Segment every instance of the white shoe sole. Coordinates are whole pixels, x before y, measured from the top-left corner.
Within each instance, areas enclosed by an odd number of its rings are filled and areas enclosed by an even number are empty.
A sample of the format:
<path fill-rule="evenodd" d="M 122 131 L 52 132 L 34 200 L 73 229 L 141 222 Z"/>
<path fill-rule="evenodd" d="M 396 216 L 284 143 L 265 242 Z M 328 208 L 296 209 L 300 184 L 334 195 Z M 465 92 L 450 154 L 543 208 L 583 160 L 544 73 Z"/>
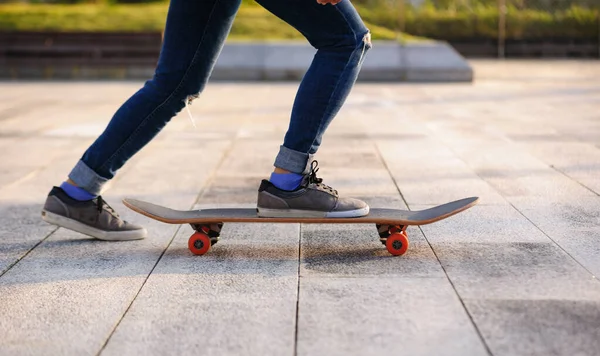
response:
<path fill-rule="evenodd" d="M 369 212 L 369 206 L 359 209 L 344 211 L 335 211 L 331 212 L 317 211 L 306 210 L 284 209 L 267 209 L 259 207 L 257 215 L 260 217 L 271 218 L 350 218 L 366 216 Z"/>
<path fill-rule="evenodd" d="M 110 241 L 123 241 L 144 239 L 148 232 L 143 228 L 138 230 L 120 231 L 106 231 L 95 228 L 66 217 L 44 210 L 42 212 L 42 219 L 48 223 L 84 234 L 101 240 Z"/>

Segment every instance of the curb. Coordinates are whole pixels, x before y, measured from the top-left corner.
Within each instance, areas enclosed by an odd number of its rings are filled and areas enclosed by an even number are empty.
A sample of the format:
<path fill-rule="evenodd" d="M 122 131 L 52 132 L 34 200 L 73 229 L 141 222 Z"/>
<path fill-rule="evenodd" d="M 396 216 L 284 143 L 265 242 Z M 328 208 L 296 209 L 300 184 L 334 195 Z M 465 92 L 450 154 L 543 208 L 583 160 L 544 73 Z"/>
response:
<path fill-rule="evenodd" d="M 394 82 L 473 82 L 473 70 L 467 61 L 452 47 L 445 42 L 437 41 L 414 42 L 405 44 L 389 41 L 373 41 L 373 48 L 367 53 L 358 81 Z M 316 50 L 307 43 L 297 42 L 227 42 L 215 66 L 211 80 L 222 81 L 297 81 L 301 79 L 311 62 Z M 90 65 L 84 63 L 67 65 L 33 60 L 23 63 L 6 63 L 0 66 L 0 78 L 9 79 L 52 79 L 66 80 L 131 79 L 138 80 L 151 78 L 154 71 L 154 65 L 146 64 L 107 64 L 97 63 Z"/>
<path fill-rule="evenodd" d="M 471 82 L 473 78 L 473 70 L 467 61 L 447 43 L 438 41 L 416 42 L 403 45 L 396 42 L 382 41 L 375 41 L 371 50 L 367 54 L 359 77 L 359 81 L 412 82 Z M 283 42 L 271 43 L 228 43 L 224 48 L 222 54 L 218 60 L 211 78 L 215 80 L 246 80 L 253 81 L 266 80 L 271 81 L 294 80 L 300 80 L 308 67 L 317 50 L 306 44 Z"/>

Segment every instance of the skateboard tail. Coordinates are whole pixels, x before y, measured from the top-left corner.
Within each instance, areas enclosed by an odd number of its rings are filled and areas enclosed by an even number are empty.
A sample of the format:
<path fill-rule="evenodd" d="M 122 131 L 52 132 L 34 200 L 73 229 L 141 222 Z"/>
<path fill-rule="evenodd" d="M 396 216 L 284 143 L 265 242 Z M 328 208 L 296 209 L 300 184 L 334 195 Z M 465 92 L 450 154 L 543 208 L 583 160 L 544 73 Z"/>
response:
<path fill-rule="evenodd" d="M 422 222 L 414 225 L 427 225 L 450 217 L 470 208 L 478 203 L 479 199 L 478 197 L 469 197 L 430 208 L 415 212 L 415 214 L 412 218 L 417 221 Z"/>
<path fill-rule="evenodd" d="M 183 213 L 183 211 L 179 211 L 168 208 L 163 207 L 158 205 L 147 202 L 134 199 L 127 198 L 122 201 L 125 206 L 136 212 L 140 214 L 159 221 L 166 223 L 172 223 L 171 220 L 167 217 L 151 213 L 152 209 L 161 209 L 162 212 L 164 208 L 165 209 L 171 210 L 175 213 L 179 212 Z"/>

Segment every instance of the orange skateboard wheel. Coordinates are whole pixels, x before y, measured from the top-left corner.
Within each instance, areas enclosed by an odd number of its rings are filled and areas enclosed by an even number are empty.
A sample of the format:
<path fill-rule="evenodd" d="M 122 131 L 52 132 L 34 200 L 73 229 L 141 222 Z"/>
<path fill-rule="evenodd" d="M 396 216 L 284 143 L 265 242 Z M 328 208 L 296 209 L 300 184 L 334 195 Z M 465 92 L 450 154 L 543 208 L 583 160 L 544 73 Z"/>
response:
<path fill-rule="evenodd" d="M 211 247 L 211 241 L 210 237 L 203 233 L 196 232 L 188 239 L 188 247 L 191 252 L 196 255 L 203 255 L 209 251 Z"/>
<path fill-rule="evenodd" d="M 408 249 L 409 245 L 409 241 L 407 237 L 404 233 L 392 233 L 387 239 L 386 243 L 386 247 L 389 253 L 395 256 L 399 256 L 405 254 Z"/>

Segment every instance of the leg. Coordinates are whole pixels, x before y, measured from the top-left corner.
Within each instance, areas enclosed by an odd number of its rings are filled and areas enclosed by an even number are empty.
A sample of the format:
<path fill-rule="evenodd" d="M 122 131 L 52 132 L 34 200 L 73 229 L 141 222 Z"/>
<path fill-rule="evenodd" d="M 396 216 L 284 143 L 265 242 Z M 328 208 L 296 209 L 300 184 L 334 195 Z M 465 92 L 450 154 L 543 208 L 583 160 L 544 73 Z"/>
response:
<path fill-rule="evenodd" d="M 193 98 L 202 91 L 209 77 L 240 4 L 240 0 L 172 0 L 169 9 L 164 42 L 154 77 L 127 101 L 118 110 L 103 133 L 88 149 L 69 175 L 69 183 L 65 182 L 61 188 L 54 187 L 49 194 L 42 212 L 42 217 L 47 222 L 104 240 L 128 240 L 144 238 L 147 232 L 140 226 L 123 221 L 99 195 L 104 184 L 115 175 L 116 171 L 130 158 L 144 146 Z"/>
<path fill-rule="evenodd" d="M 306 173 L 310 157 L 316 153 L 320 145 L 323 134 L 342 106 L 356 80 L 366 52 L 371 46 L 369 33 L 350 1 L 344 0 L 336 5 L 320 5 L 314 0 L 256 0 L 265 8 L 300 31 L 318 51 L 300 85 L 292 111 L 290 125 L 274 166 L 296 173 Z"/>
<path fill-rule="evenodd" d="M 99 194 L 103 184 L 113 177 L 118 169 L 131 157 L 150 141 L 177 113 L 183 109 L 187 101 L 202 91 L 208 79 L 230 29 L 241 0 L 172 0 L 169 9 L 164 41 L 155 75 L 118 110 L 102 134 L 85 153 L 68 177 L 76 184 L 93 194 Z"/>
<path fill-rule="evenodd" d="M 368 204 L 356 199 L 339 197 L 337 191 L 323 184 L 321 179 L 316 177 L 316 166 L 311 163 L 312 169 L 308 172 L 308 163 L 319 148 L 323 134 L 343 104 L 357 77 L 365 54 L 371 46 L 369 32 L 348 0 L 344 0 L 337 5 L 320 5 L 314 0 L 255 0 L 267 9 L 299 30 L 318 51 L 300 85 L 292 111 L 290 125 L 275 162 L 276 168 L 269 181 L 264 180 L 259 188 L 257 207 L 259 216 L 268 217 L 354 217 L 368 215 L 369 209 Z"/>

